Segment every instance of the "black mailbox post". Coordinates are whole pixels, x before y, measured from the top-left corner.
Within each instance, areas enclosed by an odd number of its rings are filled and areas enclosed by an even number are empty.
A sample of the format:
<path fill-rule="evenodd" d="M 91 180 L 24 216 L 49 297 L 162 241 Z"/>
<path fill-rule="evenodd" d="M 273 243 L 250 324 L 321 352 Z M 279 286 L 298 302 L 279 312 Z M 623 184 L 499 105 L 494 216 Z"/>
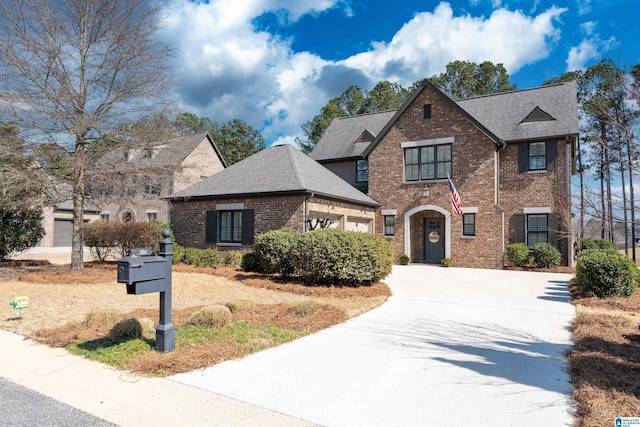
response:
<path fill-rule="evenodd" d="M 173 244 L 169 238 L 170 230 L 163 230 L 162 234 L 163 238 L 160 243 L 159 256 L 145 256 L 137 258 L 125 258 L 118 261 L 117 282 L 126 284 L 128 294 L 136 295 L 156 292 L 160 292 L 160 321 L 156 328 L 156 349 L 161 352 L 169 352 L 175 349 L 175 328 L 172 322 L 172 270 Z"/>

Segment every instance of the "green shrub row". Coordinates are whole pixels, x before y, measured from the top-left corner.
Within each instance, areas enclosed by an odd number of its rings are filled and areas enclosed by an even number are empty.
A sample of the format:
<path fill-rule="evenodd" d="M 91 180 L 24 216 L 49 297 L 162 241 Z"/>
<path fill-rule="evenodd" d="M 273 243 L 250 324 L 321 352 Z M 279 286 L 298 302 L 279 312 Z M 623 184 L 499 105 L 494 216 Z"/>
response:
<path fill-rule="evenodd" d="M 93 256 L 99 261 L 103 261 L 112 256 L 122 258 L 131 256 L 133 249 L 149 247 L 157 252 L 159 242 L 162 238 L 162 228 L 156 225 L 144 222 L 110 222 L 99 220 L 85 225 L 84 230 L 84 243 L 90 250 Z"/>
<path fill-rule="evenodd" d="M 209 267 L 214 268 L 218 266 L 222 259 L 220 252 L 218 250 L 210 248 L 203 249 L 193 248 L 185 248 L 177 244 L 173 244 L 173 258 L 172 260 L 173 264 L 182 263 L 199 267 Z"/>
<path fill-rule="evenodd" d="M 560 252 L 552 245 L 548 243 L 539 243 L 535 244 L 533 250 L 531 251 L 526 243 L 516 243 L 507 245 L 507 260 L 513 265 L 519 267 L 529 265 L 531 258 L 536 266 L 544 268 L 552 268 L 560 265 Z"/>
<path fill-rule="evenodd" d="M 390 273 L 394 260 L 393 250 L 390 244 L 383 238 L 369 234 L 331 229 L 320 229 L 305 233 L 301 233 L 291 230 L 284 229 L 273 232 L 269 232 L 256 238 L 255 256 L 244 254 L 241 266 L 246 270 L 253 270 L 268 273 L 278 272 L 283 275 L 298 275 L 306 284 L 339 285 L 353 286 L 372 283 L 382 279 Z"/>
<path fill-rule="evenodd" d="M 576 272 L 576 284 L 580 290 L 590 295 L 599 297 L 622 296 L 630 296 L 637 289 L 640 276 L 638 269 L 634 262 L 624 255 L 619 253 L 612 249 L 589 249 L 581 252 L 577 259 Z"/>
<path fill-rule="evenodd" d="M 599 239 L 583 238 L 579 240 L 578 251 L 578 255 L 582 251 L 593 249 L 614 249 L 614 245 L 611 241 L 604 239 Z"/>

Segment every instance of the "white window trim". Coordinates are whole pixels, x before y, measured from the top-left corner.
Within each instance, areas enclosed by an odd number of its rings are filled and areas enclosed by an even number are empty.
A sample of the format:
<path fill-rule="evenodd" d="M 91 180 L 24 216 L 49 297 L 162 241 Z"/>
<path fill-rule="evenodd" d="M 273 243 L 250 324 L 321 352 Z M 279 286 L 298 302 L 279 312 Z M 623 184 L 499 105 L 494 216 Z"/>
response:
<path fill-rule="evenodd" d="M 455 137 L 451 136 L 447 137 L 425 140 L 414 141 L 402 142 L 400 147 L 404 149 L 407 148 L 412 148 L 419 147 L 436 145 L 453 144 L 454 142 L 454 138 Z"/>
<path fill-rule="evenodd" d="M 526 207 L 522 210 L 524 214 L 550 214 L 553 212 L 552 211 L 551 207 Z"/>
<path fill-rule="evenodd" d="M 476 216 L 476 221 L 474 225 L 474 232 L 478 233 L 477 232 L 477 221 L 478 207 L 462 207 L 463 214 L 475 214 Z M 472 236 L 461 234 L 462 239 L 467 239 L 472 240 L 476 238 L 476 233 Z M 463 230 L 460 231 L 463 232 Z M 464 228 L 464 223 L 463 226 Z"/>
<path fill-rule="evenodd" d="M 244 203 L 232 203 L 230 204 L 220 204 L 216 205 L 216 210 L 219 211 L 228 211 L 243 210 L 244 208 Z"/>
<path fill-rule="evenodd" d="M 462 207 L 463 214 L 469 213 L 470 214 L 472 213 L 477 214 L 478 212 L 478 207 Z"/>

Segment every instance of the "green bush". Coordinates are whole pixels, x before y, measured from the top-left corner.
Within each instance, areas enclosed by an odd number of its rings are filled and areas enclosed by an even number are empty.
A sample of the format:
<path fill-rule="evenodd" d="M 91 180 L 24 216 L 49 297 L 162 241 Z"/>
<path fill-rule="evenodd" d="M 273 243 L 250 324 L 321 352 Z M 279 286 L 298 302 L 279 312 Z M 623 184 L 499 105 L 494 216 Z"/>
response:
<path fill-rule="evenodd" d="M 240 265 L 243 255 L 241 252 L 237 251 L 229 251 L 224 253 L 224 264 L 233 266 Z"/>
<path fill-rule="evenodd" d="M 306 283 L 344 285 L 356 285 L 372 283 L 384 278 L 390 273 L 394 260 L 393 248 L 384 238 L 365 233 L 351 232 L 332 229 L 321 229 L 302 234 L 296 244 L 290 251 L 291 262 L 296 271 Z"/>
<path fill-rule="evenodd" d="M 98 220 L 84 225 L 84 242 L 85 246 L 89 247 L 91 254 L 95 260 L 101 261 L 105 261 L 113 255 L 115 254 L 116 241 L 112 231 L 111 223 L 102 220 Z"/>
<path fill-rule="evenodd" d="M 289 255 L 290 249 L 294 246 L 301 235 L 301 233 L 291 229 L 284 228 L 277 230 L 270 231 L 256 237 L 254 252 L 259 266 L 259 271 L 269 274 L 278 273 L 286 277 L 292 275 L 294 271 Z"/>
<path fill-rule="evenodd" d="M 600 239 L 582 238 L 579 242 L 579 252 L 586 250 L 595 249 L 614 249 L 614 245 L 611 241 L 604 239 Z"/>
<path fill-rule="evenodd" d="M 149 221 L 149 223 L 160 228 L 161 230 L 165 230 L 165 229 L 169 230 L 171 234 L 170 233 L 169 239 L 173 242 L 175 243 L 175 237 L 171 228 L 169 220 L 165 222 L 161 221 L 157 219 L 152 219 L 154 220 Z"/>
<path fill-rule="evenodd" d="M 246 272 L 253 272 L 258 271 L 259 268 L 257 260 L 255 256 L 254 252 L 245 252 L 242 256 L 242 260 L 240 265 L 242 269 Z"/>
<path fill-rule="evenodd" d="M 210 248 L 200 250 L 200 254 L 198 259 L 195 265 L 199 267 L 208 267 L 215 268 L 220 264 L 221 258 L 220 252 L 218 250 Z"/>
<path fill-rule="evenodd" d="M 2 260 L 31 248 L 37 245 L 44 235 L 44 230 L 41 224 L 41 212 L 36 210 L 20 211 L 20 212 L 4 210 L 0 210 L 0 260 Z"/>
<path fill-rule="evenodd" d="M 201 250 L 196 248 L 184 248 L 184 252 L 183 261 L 185 264 L 192 265 L 198 265 L 200 262 Z"/>
<path fill-rule="evenodd" d="M 529 262 L 529 257 L 530 257 L 528 244 L 524 243 L 514 243 L 507 246 L 507 258 L 510 263 L 515 266 L 519 267 L 527 265 Z"/>
<path fill-rule="evenodd" d="M 548 243 L 535 243 L 533 250 L 533 257 L 534 263 L 540 267 L 545 268 L 551 268 L 556 267 L 560 265 L 560 252 L 552 245 Z"/>
<path fill-rule="evenodd" d="M 173 249 L 173 256 L 172 263 L 175 264 L 179 263 L 184 262 L 185 256 L 185 248 L 177 244 L 174 244 Z"/>
<path fill-rule="evenodd" d="M 640 275 L 637 267 L 632 260 L 612 249 L 592 249 L 581 252 L 577 259 L 576 274 L 576 284 L 580 290 L 587 293 L 598 297 L 623 296 L 630 296 L 637 288 Z"/>

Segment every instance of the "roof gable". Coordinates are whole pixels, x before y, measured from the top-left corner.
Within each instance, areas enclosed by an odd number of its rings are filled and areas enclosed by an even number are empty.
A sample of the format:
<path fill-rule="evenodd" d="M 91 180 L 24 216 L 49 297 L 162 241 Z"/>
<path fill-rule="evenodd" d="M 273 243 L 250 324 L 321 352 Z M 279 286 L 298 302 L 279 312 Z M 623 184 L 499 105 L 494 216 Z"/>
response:
<path fill-rule="evenodd" d="M 490 138 L 499 147 L 503 146 L 502 140 L 490 130 L 451 99 L 426 78 L 422 83 L 403 104 L 400 108 L 380 132 L 375 139 L 366 149 L 363 153 L 365 157 L 369 154 L 415 100 L 425 89 L 431 90 L 435 95 L 441 98 L 452 108 L 464 117 L 482 132 Z"/>
<path fill-rule="evenodd" d="M 544 111 L 537 105 L 519 124 L 526 123 L 536 122 L 543 121 L 551 121 L 556 120 L 554 117 Z"/>
<path fill-rule="evenodd" d="M 280 145 L 267 148 L 233 165 L 226 169 L 200 181 L 184 190 L 166 197 L 170 199 L 207 198 L 235 196 L 255 196 L 288 193 L 313 194 L 374 207 L 379 203 L 350 185 L 332 172 L 292 146 L 288 145 Z"/>

